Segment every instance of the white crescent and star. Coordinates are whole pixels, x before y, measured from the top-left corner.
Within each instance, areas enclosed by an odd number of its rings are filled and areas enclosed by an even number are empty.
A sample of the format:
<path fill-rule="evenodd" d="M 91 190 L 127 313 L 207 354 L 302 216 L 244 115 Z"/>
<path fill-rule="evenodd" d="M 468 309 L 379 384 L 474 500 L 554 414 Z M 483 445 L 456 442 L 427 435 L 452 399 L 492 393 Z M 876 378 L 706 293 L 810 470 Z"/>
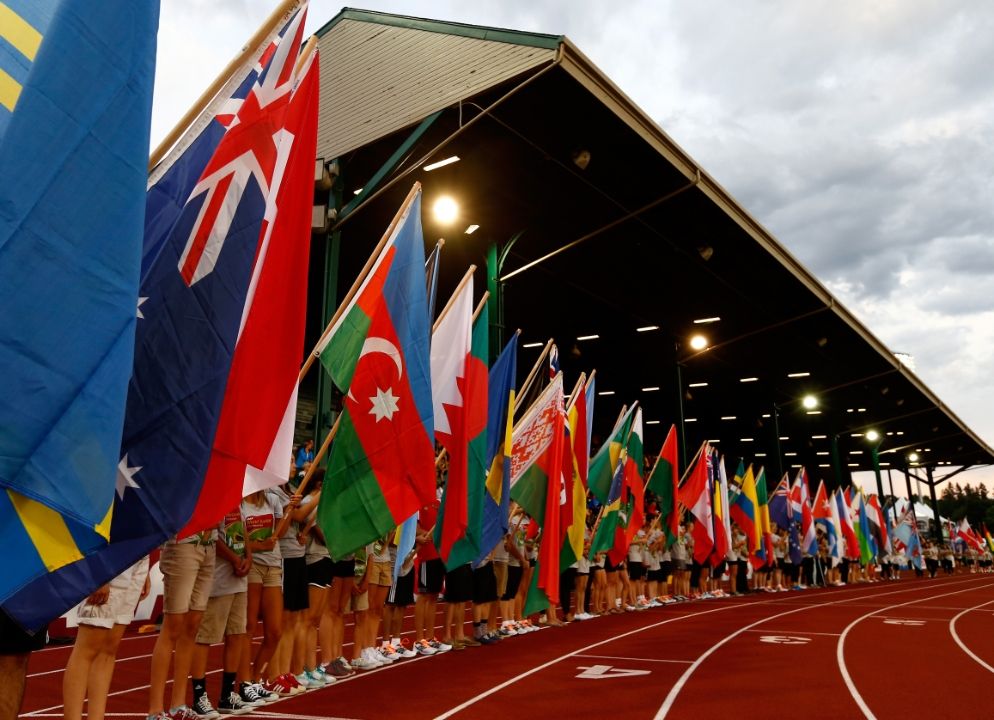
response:
<path fill-rule="evenodd" d="M 357 359 L 357 364 L 365 355 L 380 353 L 386 355 L 392 359 L 396 365 L 398 381 L 403 377 L 403 363 L 400 351 L 393 343 L 381 337 L 367 337 Z M 399 410 L 397 402 L 399 398 L 393 394 L 392 387 L 388 387 L 384 390 L 377 386 L 376 395 L 369 398 L 372 405 L 368 412 L 376 417 L 376 423 L 383 419 L 392 420 L 393 415 Z M 350 390 L 347 395 L 350 400 L 356 401 Z"/>

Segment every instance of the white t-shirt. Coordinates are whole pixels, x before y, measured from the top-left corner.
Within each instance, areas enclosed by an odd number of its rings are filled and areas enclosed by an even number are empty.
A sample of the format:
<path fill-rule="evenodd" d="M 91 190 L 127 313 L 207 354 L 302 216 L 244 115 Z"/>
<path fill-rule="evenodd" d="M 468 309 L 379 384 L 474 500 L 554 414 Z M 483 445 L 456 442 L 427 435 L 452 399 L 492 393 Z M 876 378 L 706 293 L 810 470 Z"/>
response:
<path fill-rule="evenodd" d="M 247 540 L 259 541 L 272 537 L 278 522 L 282 517 L 282 505 L 277 497 L 266 491 L 263 495 L 262 505 L 255 505 L 246 499 L 242 501 L 241 512 L 245 520 L 245 531 Z M 273 549 L 268 551 L 256 551 L 252 553 L 253 562 L 263 566 L 272 567 L 279 567 L 283 564 L 279 544 L 277 542 Z"/>

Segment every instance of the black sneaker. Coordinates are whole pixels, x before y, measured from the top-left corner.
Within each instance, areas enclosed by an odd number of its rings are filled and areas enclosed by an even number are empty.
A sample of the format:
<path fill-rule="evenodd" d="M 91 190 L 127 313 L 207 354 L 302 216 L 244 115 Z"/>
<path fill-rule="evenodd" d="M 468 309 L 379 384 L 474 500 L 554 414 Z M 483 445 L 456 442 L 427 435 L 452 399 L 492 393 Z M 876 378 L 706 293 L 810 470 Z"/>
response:
<path fill-rule="evenodd" d="M 218 710 L 222 715 L 239 715 L 247 713 L 251 711 L 254 707 L 245 703 L 242 699 L 238 692 L 231 691 L 227 698 L 223 698 L 219 701 Z"/>
<path fill-rule="evenodd" d="M 220 717 L 219 713 L 212 705 L 206 693 L 197 698 L 192 705 L 191 709 L 196 716 L 203 719 L 214 719 Z"/>
<path fill-rule="evenodd" d="M 268 701 L 266 697 L 261 694 L 264 690 L 261 685 L 255 684 L 251 684 L 243 682 L 240 686 L 239 691 L 239 696 L 243 704 L 251 708 L 260 707 L 266 705 Z"/>

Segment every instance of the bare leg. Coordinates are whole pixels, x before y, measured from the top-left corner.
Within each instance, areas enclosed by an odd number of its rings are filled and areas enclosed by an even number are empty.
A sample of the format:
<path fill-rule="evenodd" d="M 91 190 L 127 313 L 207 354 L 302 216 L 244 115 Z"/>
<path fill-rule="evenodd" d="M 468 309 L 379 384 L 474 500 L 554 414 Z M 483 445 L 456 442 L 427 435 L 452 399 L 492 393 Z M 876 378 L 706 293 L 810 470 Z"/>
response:
<path fill-rule="evenodd" d="M 12 655 L 0 655 L 0 720 L 17 720 L 23 699 L 27 666 L 30 653 Z"/>

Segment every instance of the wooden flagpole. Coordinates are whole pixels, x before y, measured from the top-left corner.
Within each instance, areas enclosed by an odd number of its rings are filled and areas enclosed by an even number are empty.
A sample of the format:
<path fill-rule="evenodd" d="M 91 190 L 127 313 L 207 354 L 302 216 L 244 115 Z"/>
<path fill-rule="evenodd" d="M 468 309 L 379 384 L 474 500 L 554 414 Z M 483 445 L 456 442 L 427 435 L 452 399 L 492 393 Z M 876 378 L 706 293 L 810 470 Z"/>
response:
<path fill-rule="evenodd" d="M 585 381 L 586 377 L 585 373 L 581 373 L 570 395 L 566 405 L 565 410 L 568 414 L 569 411 L 574 405 L 578 397 L 579 393 L 585 385 Z"/>
<path fill-rule="evenodd" d="M 320 338 L 304 363 L 298 376 L 298 384 L 303 380 L 315 360 L 320 354 L 324 341 L 345 310 L 350 304 L 361 287 L 402 217 L 421 187 L 419 182 L 415 182 L 407 196 L 376 246 L 348 292 L 339 305 L 331 319 L 327 324 Z"/>
<path fill-rule="evenodd" d="M 149 161 L 149 170 L 153 169 L 163 158 L 192 123 L 204 110 L 235 71 L 245 63 L 259 49 L 261 45 L 278 26 L 301 5 L 301 0 L 282 0 L 270 15 L 189 109 L 175 126 L 151 153 Z"/>
<path fill-rule="evenodd" d="M 296 494 L 303 496 L 316 470 L 330 447 L 332 441 L 336 435 L 340 426 L 342 414 L 340 413 L 321 446 L 320 446 L 299 485 Z M 290 521 L 289 515 L 284 514 L 275 530 L 278 538 L 285 530 Z M 296 507 L 296 503 L 291 501 L 289 508 Z"/>
<path fill-rule="evenodd" d="M 460 281 L 434 323 L 432 329 L 432 334 L 437 330 L 445 317 L 451 309 L 460 293 L 471 278 L 477 266 L 475 264 L 470 266 Z"/>

